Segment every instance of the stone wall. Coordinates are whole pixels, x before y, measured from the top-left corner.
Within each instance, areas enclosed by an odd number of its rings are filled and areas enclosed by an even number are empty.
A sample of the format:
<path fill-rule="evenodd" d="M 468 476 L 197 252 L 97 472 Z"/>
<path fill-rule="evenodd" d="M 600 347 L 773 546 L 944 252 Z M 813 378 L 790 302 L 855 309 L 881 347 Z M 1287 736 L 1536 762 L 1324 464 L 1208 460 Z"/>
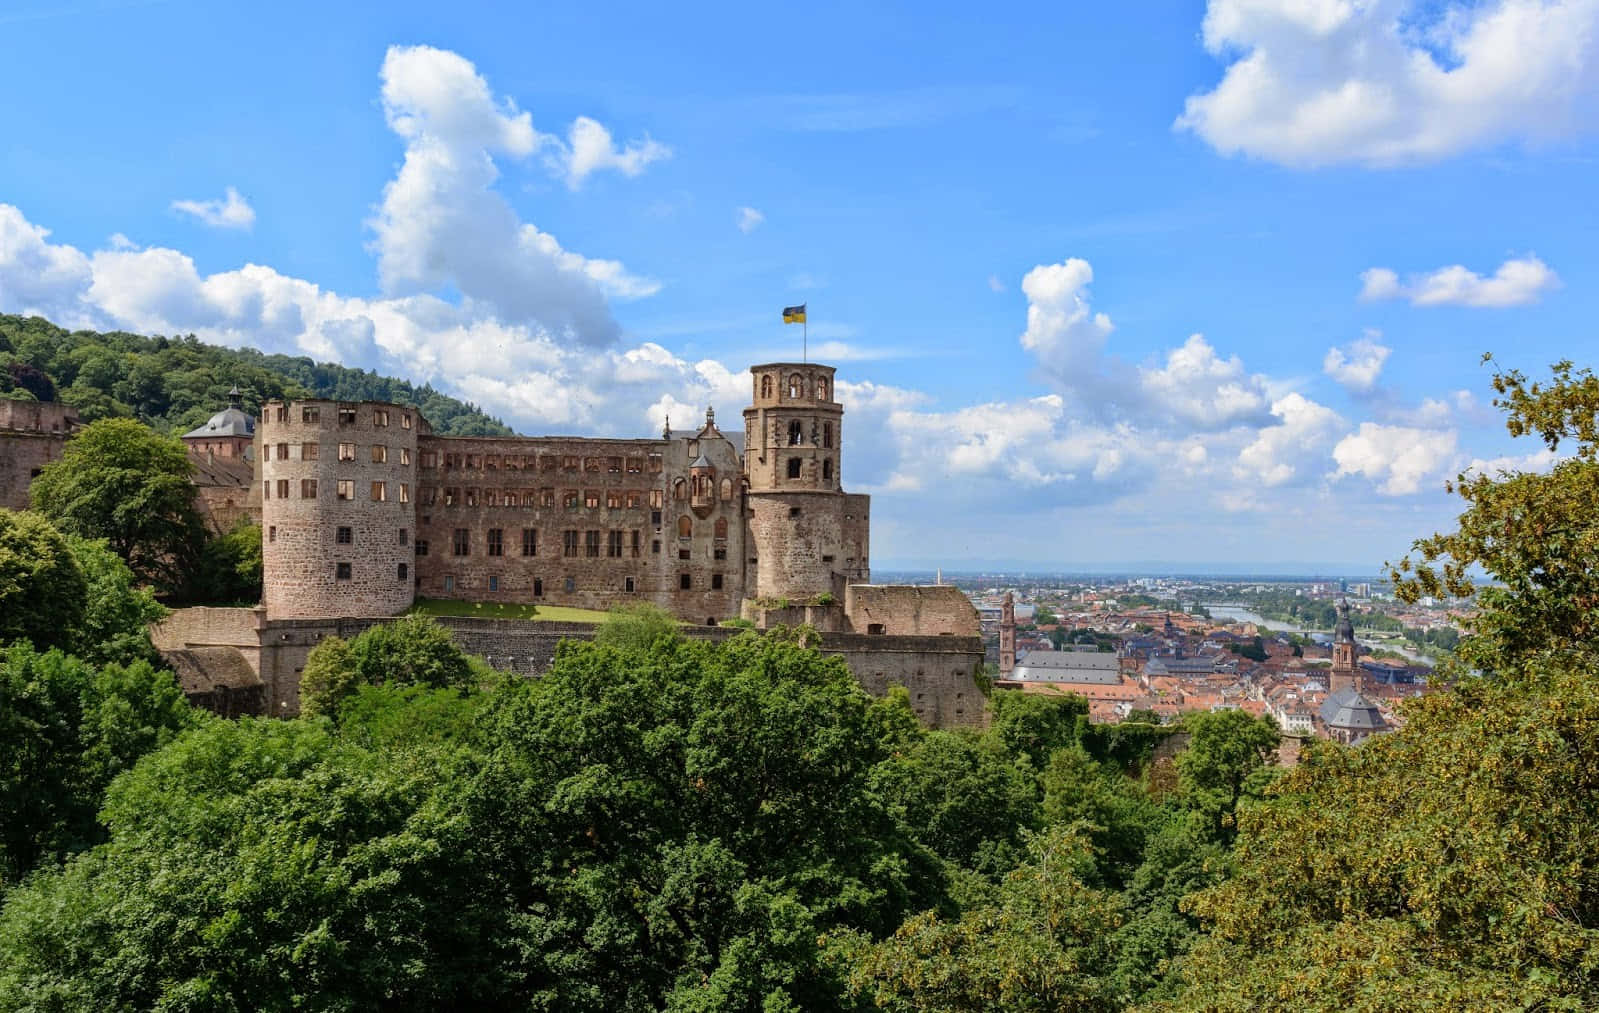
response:
<path fill-rule="evenodd" d="M 76 410 L 63 404 L 0 399 L 0 507 L 18 510 L 28 509 L 30 504 L 30 488 L 32 480 L 45 465 L 60 458 L 68 436 L 77 423 Z"/>
<path fill-rule="evenodd" d="M 934 636 L 942 635 L 979 636 L 980 620 L 975 608 L 960 589 L 952 585 L 878 585 L 852 584 L 846 590 L 843 602 L 851 630 L 858 633 Z"/>
<path fill-rule="evenodd" d="M 984 659 L 981 638 L 956 636 L 877 636 L 857 634 L 823 634 L 821 651 L 843 658 L 861 685 L 874 696 L 883 696 L 894 686 L 905 687 L 917 717 L 929 727 L 979 727 L 987 722 L 986 699 L 975 680 Z"/>

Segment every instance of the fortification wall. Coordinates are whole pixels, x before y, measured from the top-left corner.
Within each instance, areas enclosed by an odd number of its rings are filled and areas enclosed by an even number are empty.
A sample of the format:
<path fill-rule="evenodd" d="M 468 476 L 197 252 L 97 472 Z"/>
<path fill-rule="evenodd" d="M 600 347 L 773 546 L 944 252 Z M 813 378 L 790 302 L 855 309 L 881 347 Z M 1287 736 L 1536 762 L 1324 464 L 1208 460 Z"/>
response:
<path fill-rule="evenodd" d="M 967 596 L 957 587 L 950 585 L 917 586 L 852 584 L 845 590 L 844 605 L 853 632 L 893 635 L 932 635 L 978 636 L 980 628 L 979 616 Z"/>
<path fill-rule="evenodd" d="M 60 459 L 66 440 L 65 436 L 46 433 L 17 431 L 0 428 L 0 507 L 18 510 L 28 509 L 30 505 L 30 488 L 32 480 L 50 462 Z"/>
<path fill-rule="evenodd" d="M 400 405 L 311 400 L 267 403 L 256 433 L 262 498 L 264 603 L 273 618 L 384 616 L 401 613 L 413 602 L 415 453 L 422 419 L 413 409 Z"/>
<path fill-rule="evenodd" d="M 979 637 L 947 636 L 881 636 L 854 634 L 827 634 L 822 637 L 821 651 L 842 657 L 864 689 L 875 696 L 885 696 L 893 686 L 903 686 L 909 694 L 911 705 L 919 720 L 931 727 L 979 727 L 986 723 L 986 699 L 975 681 L 983 662 L 983 646 Z"/>

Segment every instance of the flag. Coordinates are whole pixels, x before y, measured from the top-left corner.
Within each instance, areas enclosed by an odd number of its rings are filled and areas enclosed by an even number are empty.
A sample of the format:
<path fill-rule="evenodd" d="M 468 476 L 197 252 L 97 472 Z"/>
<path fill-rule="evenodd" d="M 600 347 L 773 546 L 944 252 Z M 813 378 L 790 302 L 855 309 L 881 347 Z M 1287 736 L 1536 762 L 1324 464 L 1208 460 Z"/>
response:
<path fill-rule="evenodd" d="M 785 307 L 782 312 L 783 316 L 783 321 L 785 324 L 798 322 L 802 324 L 806 322 L 806 304 L 801 304 L 797 306 Z"/>

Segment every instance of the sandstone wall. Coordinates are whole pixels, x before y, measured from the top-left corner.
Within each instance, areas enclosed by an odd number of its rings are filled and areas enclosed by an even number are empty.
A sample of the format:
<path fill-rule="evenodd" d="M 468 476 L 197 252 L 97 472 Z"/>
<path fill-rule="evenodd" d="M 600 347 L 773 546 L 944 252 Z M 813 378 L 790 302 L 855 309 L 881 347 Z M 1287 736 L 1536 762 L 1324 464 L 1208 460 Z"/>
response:
<path fill-rule="evenodd" d="M 851 629 L 857 633 L 936 636 L 940 635 L 979 636 L 979 616 L 967 596 L 957 587 L 950 585 L 917 586 L 852 584 L 845 590 L 844 605 Z"/>
<path fill-rule="evenodd" d="M 64 404 L 0 399 L 0 507 L 18 510 L 28 509 L 30 504 L 29 492 L 32 480 L 45 465 L 60 458 L 68 435 L 77 423 L 76 410 Z"/>

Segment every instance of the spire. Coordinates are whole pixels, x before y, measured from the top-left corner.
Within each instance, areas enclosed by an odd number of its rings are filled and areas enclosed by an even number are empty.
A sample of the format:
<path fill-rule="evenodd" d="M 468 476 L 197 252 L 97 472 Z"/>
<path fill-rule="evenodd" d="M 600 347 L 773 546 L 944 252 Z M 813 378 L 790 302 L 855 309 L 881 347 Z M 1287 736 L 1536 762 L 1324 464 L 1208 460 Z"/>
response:
<path fill-rule="evenodd" d="M 237 385 L 235 383 L 228 393 L 228 407 L 233 409 L 242 410 L 242 395 Z"/>
<path fill-rule="evenodd" d="M 662 440 L 670 440 L 672 437 L 669 414 L 666 414 L 662 434 Z"/>
<path fill-rule="evenodd" d="M 1335 643 L 1355 643 L 1352 621 L 1350 614 L 1350 608 L 1347 597 L 1343 597 L 1337 607 L 1338 620 L 1335 629 Z"/>
<path fill-rule="evenodd" d="M 706 413 L 706 427 L 714 427 L 715 415 L 714 406 L 707 406 Z"/>

